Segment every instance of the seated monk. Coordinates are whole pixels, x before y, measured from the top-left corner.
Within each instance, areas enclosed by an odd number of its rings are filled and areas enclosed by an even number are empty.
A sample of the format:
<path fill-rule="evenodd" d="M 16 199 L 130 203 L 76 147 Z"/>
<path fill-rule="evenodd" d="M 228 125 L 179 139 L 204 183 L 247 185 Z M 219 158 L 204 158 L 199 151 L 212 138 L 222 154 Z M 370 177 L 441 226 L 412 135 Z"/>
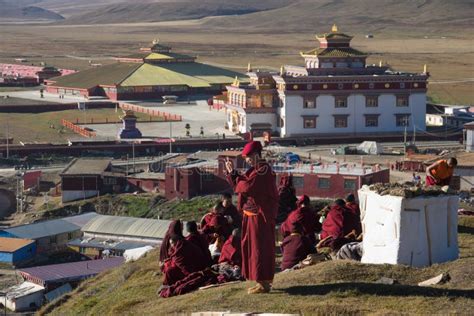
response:
<path fill-rule="evenodd" d="M 224 237 L 217 235 L 215 237 L 215 241 L 211 244 L 208 247 L 209 250 L 211 254 L 213 264 L 214 263 L 218 263 L 218 261 L 220 257 L 223 245 L 225 241 Z"/>
<path fill-rule="evenodd" d="M 293 223 L 299 223 L 302 227 L 302 231 L 304 235 L 310 239 L 313 245 L 316 244 L 316 238 L 315 233 L 321 229 L 321 226 L 317 214 L 311 209 L 309 196 L 303 195 L 297 202 L 297 209 L 292 211 L 288 216 L 286 220 L 282 223 L 281 228 L 282 236 L 284 237 L 289 236 L 292 232 L 292 227 Z"/>
<path fill-rule="evenodd" d="M 206 235 L 198 231 L 197 225 L 195 221 L 190 221 L 186 223 L 186 228 L 189 234 L 188 235 L 185 239 L 198 247 L 208 259 L 209 264 L 211 264 L 212 258 L 211 259 L 211 254 L 208 247 L 208 240 Z"/>
<path fill-rule="evenodd" d="M 242 224 L 242 217 L 240 213 L 238 212 L 237 208 L 232 202 L 232 195 L 228 193 L 223 193 L 221 197 L 221 201 L 223 208 L 223 215 L 229 219 L 230 219 L 230 223 L 233 227 L 238 228 L 240 228 Z"/>
<path fill-rule="evenodd" d="M 213 211 L 206 216 L 204 221 L 204 225 L 201 227 L 201 231 L 208 236 L 208 243 L 214 243 L 216 239 L 216 235 L 221 236 L 226 240 L 230 236 L 231 232 L 231 227 L 227 219 L 223 214 L 223 205 L 219 202 L 214 206 Z"/>
<path fill-rule="evenodd" d="M 170 250 L 171 246 L 170 241 L 170 239 L 172 235 L 176 235 L 184 238 L 182 231 L 183 227 L 182 226 L 182 222 L 179 220 L 175 220 L 170 223 L 170 224 L 163 240 L 160 249 L 160 262 L 162 263 L 169 258 Z"/>
<path fill-rule="evenodd" d="M 315 252 L 315 248 L 310 240 L 307 236 L 303 235 L 303 226 L 298 222 L 292 223 L 291 234 L 285 237 L 281 245 L 282 255 L 281 271 L 288 269 L 290 269 L 303 260 L 311 253 Z"/>
<path fill-rule="evenodd" d="M 204 255 L 200 249 L 192 243 L 186 240 L 182 236 L 172 235 L 170 239 L 171 247 L 169 258 L 162 264 L 162 271 L 164 275 L 163 285 L 171 285 L 177 282 L 193 272 L 201 271 L 202 270 L 209 266 L 208 258 Z"/>
<path fill-rule="evenodd" d="M 356 203 L 354 194 L 349 194 L 346 198 L 346 208 L 353 213 L 353 214 L 358 216 L 359 218 L 360 216 L 360 209 L 358 203 Z"/>
<path fill-rule="evenodd" d="M 341 242 L 344 237 L 344 214 L 346 211 L 345 205 L 345 201 L 341 199 L 337 199 L 330 209 L 325 220 L 322 225 L 322 229 L 320 235 L 320 240 L 325 240 L 327 241 L 319 246 L 326 247 L 330 247 L 334 250 L 338 250 L 343 244 Z"/>
<path fill-rule="evenodd" d="M 360 209 L 358 205 L 355 201 L 355 198 L 353 194 L 350 194 L 346 199 L 346 203 L 345 207 L 346 209 L 344 213 L 344 236 L 354 231 L 356 237 L 362 233 L 362 229 L 360 217 Z"/>
<path fill-rule="evenodd" d="M 234 229 L 231 236 L 227 239 L 222 248 L 218 263 L 226 262 L 231 265 L 241 267 L 242 265 L 241 242 L 241 238 L 240 229 Z"/>
<path fill-rule="evenodd" d="M 432 186 L 436 185 L 441 186 L 449 185 L 454 172 L 454 169 L 457 165 L 457 158 L 450 158 L 447 160 L 440 160 L 434 163 L 426 168 L 426 186 Z"/>

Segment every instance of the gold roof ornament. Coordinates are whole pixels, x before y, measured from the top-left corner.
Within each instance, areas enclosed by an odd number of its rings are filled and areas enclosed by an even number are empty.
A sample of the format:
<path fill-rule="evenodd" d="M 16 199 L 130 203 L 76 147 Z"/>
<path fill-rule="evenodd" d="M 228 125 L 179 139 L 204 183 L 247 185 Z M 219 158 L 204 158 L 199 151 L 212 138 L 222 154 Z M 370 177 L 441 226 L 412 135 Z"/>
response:
<path fill-rule="evenodd" d="M 250 72 L 252 71 L 251 63 L 249 62 L 248 64 L 247 71 Z"/>
<path fill-rule="evenodd" d="M 383 63 L 381 59 L 379 62 L 379 67 L 382 67 L 383 65 Z"/>
<path fill-rule="evenodd" d="M 283 65 L 282 65 L 280 69 L 280 76 L 283 76 L 285 73 L 285 69 Z"/>
<path fill-rule="evenodd" d="M 423 73 L 426 73 L 424 74 L 428 73 L 428 68 L 427 64 L 424 64 L 424 69 Z"/>
<path fill-rule="evenodd" d="M 152 42 L 153 45 L 155 45 L 159 43 L 159 38 L 155 38 Z"/>
<path fill-rule="evenodd" d="M 236 75 L 233 83 L 232 86 L 237 87 L 241 86 L 240 85 L 240 82 L 237 76 Z"/>
<path fill-rule="evenodd" d="M 333 24 L 331 32 L 332 30 L 333 33 L 337 33 L 338 32 L 338 28 L 336 24 Z"/>

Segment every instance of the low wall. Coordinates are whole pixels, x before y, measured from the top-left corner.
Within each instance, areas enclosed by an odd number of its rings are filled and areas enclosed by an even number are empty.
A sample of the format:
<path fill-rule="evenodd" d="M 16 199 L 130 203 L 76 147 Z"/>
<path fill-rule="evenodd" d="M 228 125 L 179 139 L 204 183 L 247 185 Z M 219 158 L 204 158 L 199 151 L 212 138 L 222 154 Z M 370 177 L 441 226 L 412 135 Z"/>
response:
<path fill-rule="evenodd" d="M 20 105 L 0 105 L 0 113 L 40 113 L 49 112 L 78 109 L 78 105 L 77 102 L 73 103 L 37 103 L 35 104 L 32 100 L 32 104 Z M 115 108 L 118 104 L 114 102 L 86 102 L 86 109 Z"/>

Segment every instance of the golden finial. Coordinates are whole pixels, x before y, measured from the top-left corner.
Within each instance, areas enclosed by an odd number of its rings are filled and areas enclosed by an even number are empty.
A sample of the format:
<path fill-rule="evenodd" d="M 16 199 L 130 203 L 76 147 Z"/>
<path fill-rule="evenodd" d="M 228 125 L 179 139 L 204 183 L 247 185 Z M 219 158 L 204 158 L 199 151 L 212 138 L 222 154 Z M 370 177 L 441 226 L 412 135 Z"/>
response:
<path fill-rule="evenodd" d="M 159 43 L 159 38 L 155 38 L 152 42 L 153 45 L 155 45 Z"/>
<path fill-rule="evenodd" d="M 238 87 L 240 86 L 240 82 L 237 76 L 236 76 L 232 85 L 233 86 Z"/>
<path fill-rule="evenodd" d="M 339 32 L 338 31 L 338 28 L 336 24 L 333 24 L 332 29 L 331 31 L 335 33 Z"/>
<path fill-rule="evenodd" d="M 283 65 L 282 65 L 280 69 L 280 76 L 283 76 L 285 72 L 285 69 Z"/>
<path fill-rule="evenodd" d="M 383 65 L 383 63 L 381 59 L 379 62 L 379 67 L 382 67 Z"/>
<path fill-rule="evenodd" d="M 247 71 L 250 72 L 252 71 L 251 63 L 249 62 L 248 64 Z"/>
<path fill-rule="evenodd" d="M 427 64 L 424 64 L 424 69 L 423 73 L 428 73 L 428 68 Z"/>

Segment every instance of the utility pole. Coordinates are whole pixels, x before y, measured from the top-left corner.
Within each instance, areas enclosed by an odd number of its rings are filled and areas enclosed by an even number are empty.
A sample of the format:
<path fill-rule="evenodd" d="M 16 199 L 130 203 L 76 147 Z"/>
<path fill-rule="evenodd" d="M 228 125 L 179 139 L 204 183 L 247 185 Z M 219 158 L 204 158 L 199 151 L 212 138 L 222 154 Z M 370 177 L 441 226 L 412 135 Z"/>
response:
<path fill-rule="evenodd" d="M 172 151 L 172 123 L 170 120 L 169 125 L 169 152 L 171 155 Z"/>
<path fill-rule="evenodd" d="M 9 156 L 9 121 L 7 117 L 6 126 L 6 157 L 8 160 Z"/>

